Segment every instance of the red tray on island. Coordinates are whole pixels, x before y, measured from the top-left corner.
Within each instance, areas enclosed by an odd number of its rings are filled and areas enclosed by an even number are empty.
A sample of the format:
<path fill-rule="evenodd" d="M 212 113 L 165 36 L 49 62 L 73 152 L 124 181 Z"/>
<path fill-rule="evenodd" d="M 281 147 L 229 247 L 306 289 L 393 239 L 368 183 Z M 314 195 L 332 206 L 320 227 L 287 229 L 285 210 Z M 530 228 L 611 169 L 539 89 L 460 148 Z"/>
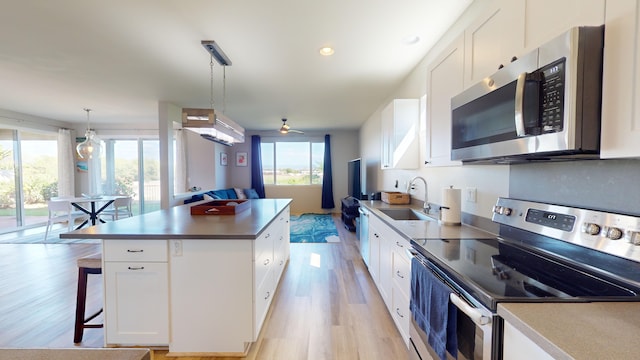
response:
<path fill-rule="evenodd" d="M 190 211 L 192 215 L 234 215 L 247 209 L 250 207 L 250 203 L 248 199 L 233 199 L 229 200 L 216 200 L 205 203 L 200 204 L 191 206 Z"/>

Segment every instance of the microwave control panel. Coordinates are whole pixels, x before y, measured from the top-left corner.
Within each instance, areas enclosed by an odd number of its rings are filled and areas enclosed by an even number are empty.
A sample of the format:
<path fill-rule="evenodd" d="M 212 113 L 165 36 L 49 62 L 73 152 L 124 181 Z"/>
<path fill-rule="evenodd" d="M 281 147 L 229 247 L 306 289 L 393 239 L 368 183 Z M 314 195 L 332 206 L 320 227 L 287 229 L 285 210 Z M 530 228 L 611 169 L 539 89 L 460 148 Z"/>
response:
<path fill-rule="evenodd" d="M 541 133 L 550 133 L 563 131 L 564 120 L 564 104 L 565 82 L 565 69 L 566 59 L 564 58 L 537 70 L 542 74 L 541 94 L 542 98 L 540 121 L 540 127 Z"/>

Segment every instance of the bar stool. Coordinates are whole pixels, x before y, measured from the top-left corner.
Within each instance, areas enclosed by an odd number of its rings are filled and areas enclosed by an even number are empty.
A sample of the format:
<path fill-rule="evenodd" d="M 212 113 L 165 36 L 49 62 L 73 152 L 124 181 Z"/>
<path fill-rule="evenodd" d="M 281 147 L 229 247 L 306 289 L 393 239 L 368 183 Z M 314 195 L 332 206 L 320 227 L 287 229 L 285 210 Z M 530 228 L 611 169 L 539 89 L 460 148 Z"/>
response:
<path fill-rule="evenodd" d="M 81 343 L 85 327 L 86 328 L 102 328 L 104 324 L 86 324 L 90 321 L 97 317 L 103 310 L 102 308 L 97 312 L 85 319 L 86 298 L 87 292 L 87 282 L 89 274 L 102 274 L 102 268 L 101 255 L 98 254 L 87 257 L 81 258 L 77 260 L 77 265 L 79 269 L 75 322 L 74 339 L 74 343 Z"/>

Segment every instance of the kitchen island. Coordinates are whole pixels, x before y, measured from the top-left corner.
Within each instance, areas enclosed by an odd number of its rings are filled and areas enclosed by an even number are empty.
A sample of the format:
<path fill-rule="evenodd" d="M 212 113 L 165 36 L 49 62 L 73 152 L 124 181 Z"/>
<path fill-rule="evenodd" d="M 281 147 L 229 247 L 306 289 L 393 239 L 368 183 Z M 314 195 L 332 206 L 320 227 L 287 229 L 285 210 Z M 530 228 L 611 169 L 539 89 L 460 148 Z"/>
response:
<path fill-rule="evenodd" d="M 169 356 L 241 356 L 246 354 L 252 342 L 256 341 L 280 278 L 289 257 L 289 206 L 292 199 L 251 199 L 249 208 L 234 215 L 191 215 L 190 207 L 207 201 L 175 207 L 61 234 L 62 238 L 103 239 L 103 268 L 105 324 L 105 346 L 169 346 Z"/>

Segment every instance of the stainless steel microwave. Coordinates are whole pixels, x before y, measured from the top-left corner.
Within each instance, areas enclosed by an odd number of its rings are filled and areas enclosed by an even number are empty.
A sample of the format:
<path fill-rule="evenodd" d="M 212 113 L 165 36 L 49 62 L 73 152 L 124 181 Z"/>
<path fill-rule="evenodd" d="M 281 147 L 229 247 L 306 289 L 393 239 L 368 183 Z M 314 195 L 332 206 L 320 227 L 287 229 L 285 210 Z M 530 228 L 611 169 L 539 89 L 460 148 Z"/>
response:
<path fill-rule="evenodd" d="M 604 25 L 595 27 L 575 27 L 506 66 L 484 80 L 452 98 L 452 146 L 451 159 L 465 162 L 484 161 L 493 163 L 582 158 L 599 158 Z"/>

